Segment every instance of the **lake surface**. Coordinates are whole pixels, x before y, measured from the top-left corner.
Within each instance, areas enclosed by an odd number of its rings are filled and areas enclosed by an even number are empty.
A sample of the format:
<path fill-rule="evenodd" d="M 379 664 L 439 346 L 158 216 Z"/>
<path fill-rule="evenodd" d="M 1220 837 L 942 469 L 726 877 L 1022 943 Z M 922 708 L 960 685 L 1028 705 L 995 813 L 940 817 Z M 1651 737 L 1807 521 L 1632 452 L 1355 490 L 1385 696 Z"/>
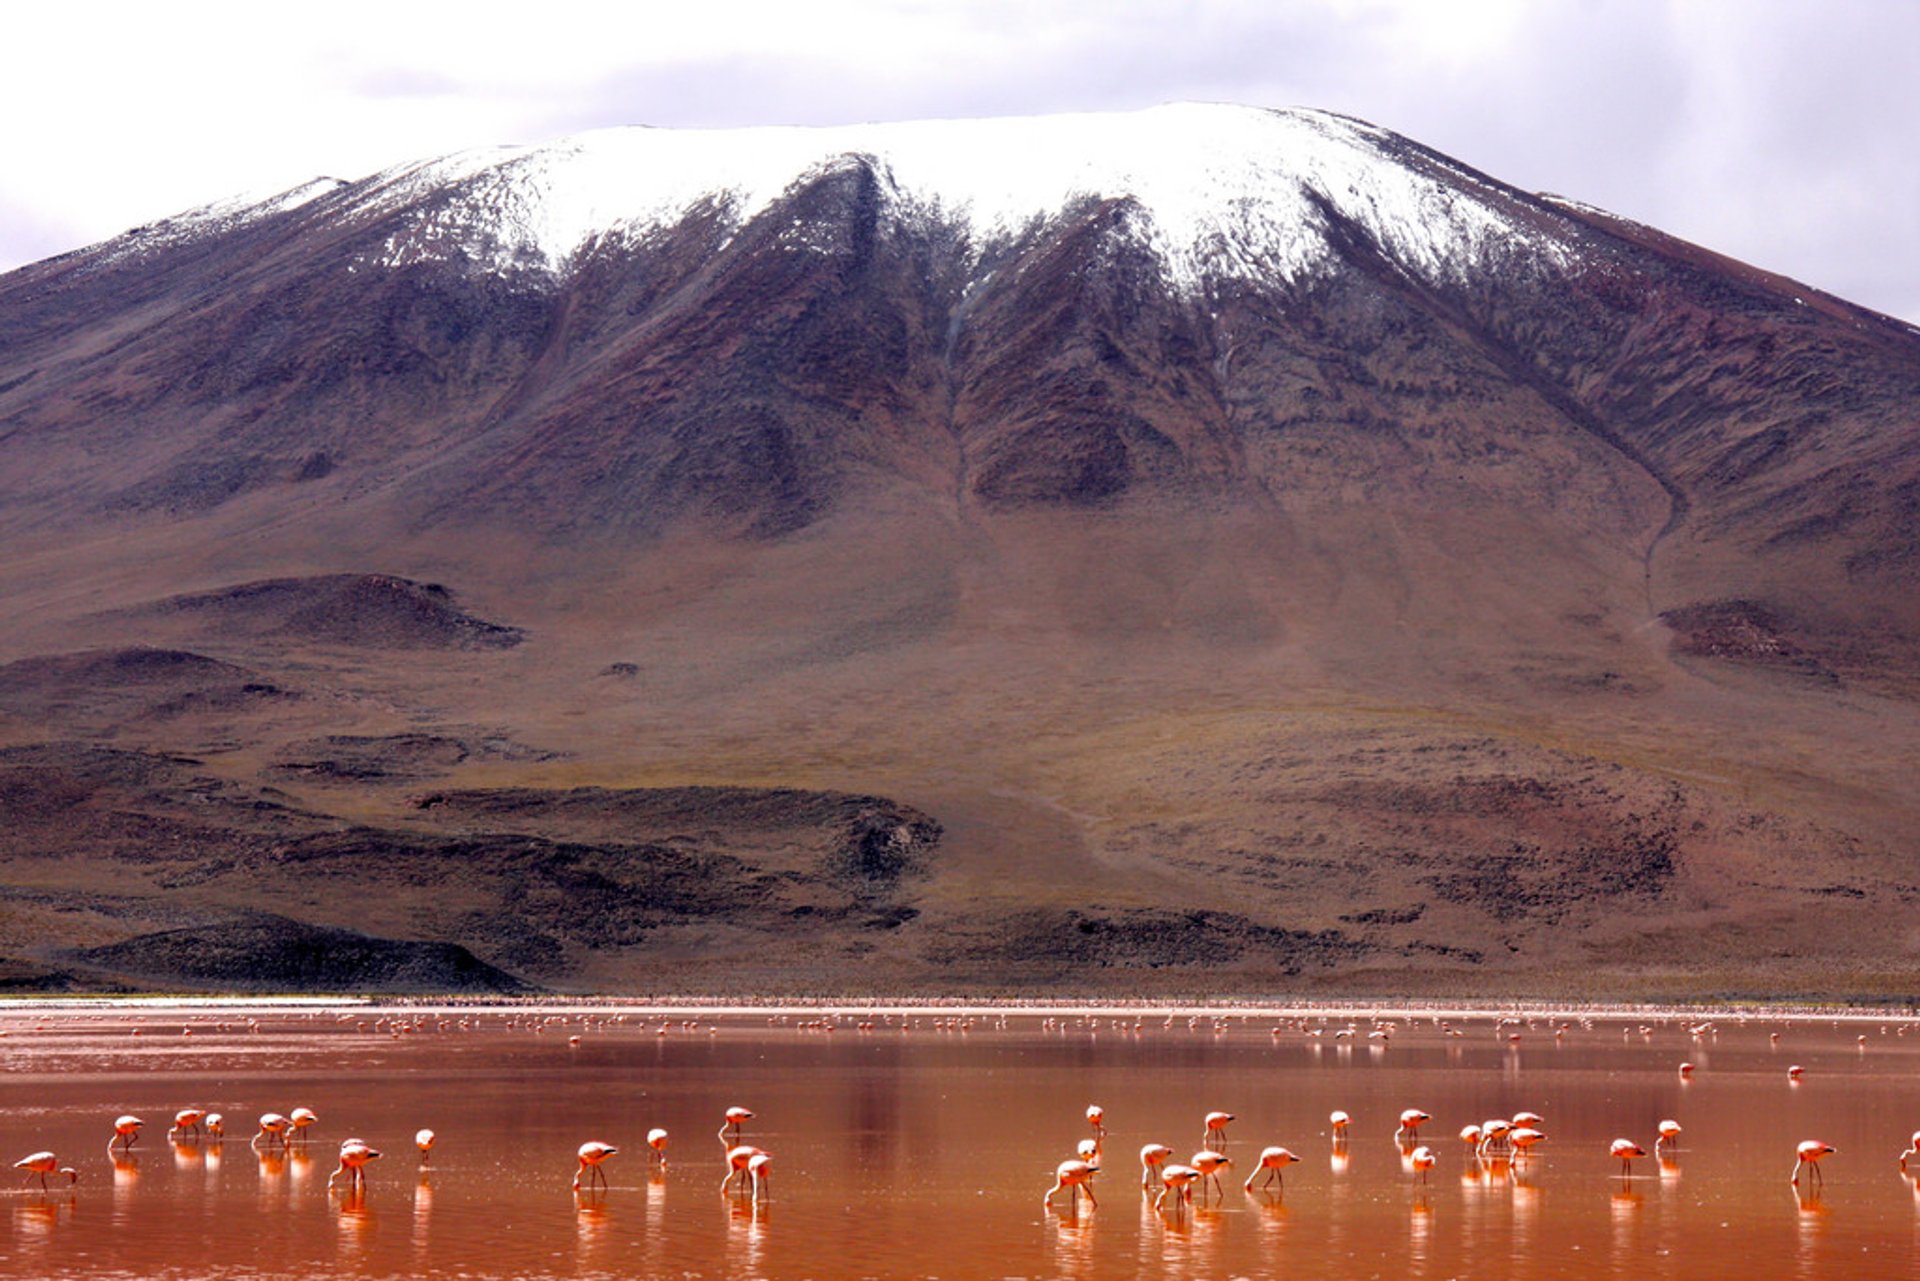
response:
<path fill-rule="evenodd" d="M 621 1012 L 614 1009 L 118 1009 L 0 1010 L 0 1155 L 11 1161 L 51 1148 L 82 1177 L 48 1192 L 8 1171 L 0 1275 L 29 1277 L 990 1277 L 1639 1278 L 1920 1276 L 1920 1192 L 1896 1162 L 1920 1119 L 1920 1030 L 1902 1020 L 1767 1019 L 1693 1018 L 1450 1015 L 1451 1034 L 1432 1016 L 979 1012 L 962 1031 L 951 1014 Z M 1158 1140 L 1187 1159 L 1211 1110 L 1233 1111 L 1225 1195 L 1157 1213 L 1139 1192 L 1139 1146 Z M 1487 1171 L 1456 1140 L 1461 1126 L 1526 1110 L 1542 1114 L 1547 1138 L 1532 1158 Z M 742 1139 L 775 1155 L 764 1201 L 722 1194 L 721 1117 L 730 1105 L 753 1109 Z M 1054 1166 L 1090 1134 L 1085 1108 L 1106 1109 L 1098 1208 L 1060 1196 L 1042 1210 Z M 260 1113 L 299 1106 L 321 1117 L 304 1149 L 262 1155 L 249 1145 Z M 1428 1188 L 1419 1188 L 1391 1134 L 1409 1106 L 1432 1114 L 1422 1133 L 1439 1157 Z M 325 1186 L 347 1135 L 381 1148 L 360 1199 Z M 1628 1179 L 1606 1149 L 1619 1136 L 1652 1150 L 1662 1117 L 1685 1127 L 1676 1156 L 1636 1161 Z M 572 1193 L 578 1146 L 592 1139 L 616 1144 L 605 1193 Z M 1834 1144 L 1817 1197 L 1788 1185 L 1796 1143 L 1812 1137 Z M 174 1112 L 209 1107 L 229 1118 L 226 1141 L 168 1142 Z M 1240 1187 L 1269 1143 L 1299 1154 L 1278 1196 Z M 107 1154 L 114 1116 L 130 1111 L 148 1122 L 130 1157 Z M 656 1125 L 671 1132 L 665 1171 L 649 1169 L 644 1136 Z M 1329 1137 L 1334 1108 L 1354 1117 L 1344 1152 Z M 440 1136 L 425 1167 L 411 1138 L 423 1126 Z"/>

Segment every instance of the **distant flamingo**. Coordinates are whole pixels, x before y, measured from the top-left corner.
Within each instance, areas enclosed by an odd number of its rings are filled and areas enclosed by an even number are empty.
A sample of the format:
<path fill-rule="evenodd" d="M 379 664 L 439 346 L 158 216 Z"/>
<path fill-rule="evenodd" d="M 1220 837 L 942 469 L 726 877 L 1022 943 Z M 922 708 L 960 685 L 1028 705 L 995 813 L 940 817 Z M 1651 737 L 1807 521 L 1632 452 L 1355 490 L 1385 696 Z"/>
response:
<path fill-rule="evenodd" d="M 1201 1172 L 1201 1186 L 1204 1194 L 1207 1180 L 1211 1180 L 1216 1190 L 1224 1197 L 1224 1189 L 1218 1178 L 1218 1170 L 1231 1166 L 1232 1162 L 1225 1154 L 1216 1150 L 1201 1150 L 1191 1157 L 1189 1163 Z"/>
<path fill-rule="evenodd" d="M 108 1150 L 110 1154 L 117 1144 L 123 1151 L 130 1150 L 137 1142 L 140 1128 L 145 1122 L 140 1118 L 129 1114 L 120 1116 L 113 1123 L 113 1137 L 109 1140 Z"/>
<path fill-rule="evenodd" d="M 1056 1168 L 1056 1181 L 1043 1198 L 1043 1208 L 1050 1208 L 1051 1197 L 1063 1188 L 1069 1190 L 1071 1200 L 1077 1202 L 1077 1194 L 1082 1188 L 1086 1191 L 1090 1204 L 1097 1206 L 1097 1201 L 1094 1197 L 1091 1180 L 1098 1172 L 1097 1167 L 1083 1160 L 1068 1160 L 1060 1163 Z"/>
<path fill-rule="evenodd" d="M 422 1164 L 429 1163 L 431 1151 L 436 1141 L 436 1136 L 433 1130 L 424 1128 L 417 1131 L 414 1140 Z"/>
<path fill-rule="evenodd" d="M 249 1144 L 257 1146 L 263 1137 L 267 1139 L 270 1147 L 276 1141 L 285 1148 L 287 1135 L 293 1126 L 289 1118 L 281 1114 L 271 1112 L 262 1115 L 259 1120 L 259 1129 Z"/>
<path fill-rule="evenodd" d="M 743 1121 L 754 1118 L 754 1113 L 747 1108 L 735 1106 L 727 1108 L 725 1114 L 725 1121 L 719 1133 L 719 1137 L 724 1147 L 731 1149 L 738 1145 Z"/>
<path fill-rule="evenodd" d="M 741 1179 L 744 1187 L 749 1174 L 749 1166 L 753 1157 L 761 1153 L 761 1149 L 748 1145 L 737 1145 L 729 1149 L 727 1155 L 728 1173 L 721 1186 L 724 1193 L 737 1178 Z"/>
<path fill-rule="evenodd" d="M 1176 1207 L 1192 1202 L 1192 1185 L 1203 1177 L 1199 1170 L 1183 1164 L 1166 1165 L 1161 1174 L 1162 1189 L 1155 1199 L 1154 1208 L 1158 1211 L 1170 1191 L 1176 1194 Z"/>
<path fill-rule="evenodd" d="M 1790 1066 L 1788 1070 L 1788 1075 L 1791 1080 L 1798 1080 L 1804 1075 L 1804 1068 L 1800 1065 L 1795 1064 Z"/>
<path fill-rule="evenodd" d="M 215 1112 L 209 1112 L 204 1119 L 204 1129 L 207 1136 L 214 1138 L 224 1138 L 224 1118 L 222 1114 Z"/>
<path fill-rule="evenodd" d="M 1263 1189 L 1277 1179 L 1284 1191 L 1284 1166 L 1298 1162 L 1299 1158 L 1285 1147 L 1270 1146 L 1263 1149 L 1257 1166 L 1243 1185 L 1243 1191 L 1252 1192 L 1255 1178 L 1264 1170 L 1267 1176 L 1262 1185 Z"/>
<path fill-rule="evenodd" d="M 1202 1147 L 1217 1151 L 1224 1150 L 1226 1127 L 1235 1119 L 1234 1114 L 1220 1111 L 1206 1113 L 1204 1124 Z"/>
<path fill-rule="evenodd" d="M 1528 1128 L 1539 1129 L 1544 1125 L 1544 1119 L 1539 1114 L 1528 1111 L 1522 1111 L 1513 1115 L 1510 1119 L 1510 1124 L 1515 1128 Z"/>
<path fill-rule="evenodd" d="M 26 1171 L 30 1175 L 38 1175 L 43 1192 L 47 1186 L 47 1175 L 64 1175 L 69 1177 L 70 1182 L 77 1182 L 77 1171 L 71 1167 L 60 1167 L 54 1152 L 36 1152 L 14 1163 L 14 1168 Z"/>
<path fill-rule="evenodd" d="M 668 1140 L 668 1131 L 658 1127 L 649 1130 L 646 1141 L 648 1146 L 649 1161 L 664 1167 L 666 1160 L 666 1151 Z"/>
<path fill-rule="evenodd" d="M 1677 1146 L 1678 1139 L 1683 1129 L 1677 1121 L 1670 1119 L 1662 1119 L 1658 1124 L 1658 1136 L 1655 1147 L 1657 1152 L 1664 1147 L 1672 1147 Z"/>
<path fill-rule="evenodd" d="M 1152 1186 L 1161 1169 L 1173 1152 L 1172 1148 L 1156 1143 L 1149 1143 L 1142 1147 L 1139 1154 L 1142 1167 L 1142 1187 L 1147 1188 Z"/>
<path fill-rule="evenodd" d="M 1506 1156 L 1511 1154 L 1510 1136 L 1514 1127 L 1506 1119 L 1494 1118 L 1483 1123 L 1481 1127 L 1481 1141 L 1478 1154 L 1484 1158 L 1497 1158 Z"/>
<path fill-rule="evenodd" d="M 1519 1127 L 1512 1130 L 1507 1138 L 1517 1157 L 1527 1155 L 1531 1148 L 1543 1141 L 1547 1136 L 1540 1130 L 1530 1127 Z"/>
<path fill-rule="evenodd" d="M 167 1134 L 170 1139 L 176 1134 L 190 1131 L 198 1135 L 201 1131 L 201 1121 L 206 1114 L 200 1109 L 183 1109 L 176 1113 L 173 1126 Z"/>
<path fill-rule="evenodd" d="M 747 1171 L 751 1186 L 751 1200 L 756 1204 L 760 1202 L 764 1195 L 770 1195 L 769 1178 L 772 1155 L 764 1151 L 758 1151 L 748 1161 Z M 1089 1185 L 1088 1192 L 1091 1201 L 1091 1189 Z"/>
<path fill-rule="evenodd" d="M 619 1150 L 612 1145 L 597 1141 L 591 1141 L 580 1146 L 577 1153 L 579 1164 L 572 1186 L 575 1191 L 581 1190 L 583 1176 L 590 1187 L 596 1179 L 603 1188 L 608 1185 L 601 1164 Z"/>
<path fill-rule="evenodd" d="M 1397 1142 L 1412 1142 L 1418 1139 L 1418 1127 L 1431 1119 L 1430 1115 L 1416 1107 L 1402 1111 L 1399 1120 L 1399 1127 L 1393 1135 Z"/>
<path fill-rule="evenodd" d="M 1908 1161 L 1910 1157 L 1920 1156 L 1920 1131 L 1916 1131 L 1910 1138 L 1909 1147 L 1901 1153 L 1899 1160 L 1900 1169 L 1904 1172 L 1908 1169 Z"/>
<path fill-rule="evenodd" d="M 307 1141 L 306 1131 L 317 1124 L 319 1118 L 313 1110 L 303 1107 L 295 1107 L 290 1114 L 290 1120 L 293 1136 L 298 1137 L 303 1143 Z"/>
<path fill-rule="evenodd" d="M 365 1190 L 364 1168 L 367 1163 L 380 1157 L 381 1153 L 363 1142 L 349 1140 L 343 1144 L 339 1154 L 339 1166 L 329 1178 L 327 1185 L 330 1191 L 335 1181 L 343 1174 L 347 1175 L 350 1189 Z"/>
<path fill-rule="evenodd" d="M 1103 1121 L 1104 1117 L 1104 1108 L 1096 1104 L 1087 1106 L 1085 1115 L 1097 1138 L 1104 1138 L 1105 1132 Z"/>
<path fill-rule="evenodd" d="M 1622 1160 L 1622 1177 L 1629 1177 L 1631 1159 L 1645 1156 L 1646 1152 L 1641 1146 L 1628 1139 L 1622 1138 L 1613 1141 L 1610 1146 L 1610 1154 L 1614 1157 Z"/>
<path fill-rule="evenodd" d="M 1813 1184 L 1823 1184 L 1824 1179 L 1817 1163 L 1826 1156 L 1835 1153 L 1836 1149 L 1820 1140 L 1806 1140 L 1797 1145 L 1797 1159 L 1789 1183 L 1798 1186 L 1800 1173 L 1803 1166 L 1809 1171 L 1809 1182 Z"/>
<path fill-rule="evenodd" d="M 1100 1146 L 1098 1139 L 1082 1139 L 1076 1145 L 1077 1156 L 1082 1160 L 1096 1166 L 1099 1164 Z"/>
<path fill-rule="evenodd" d="M 1483 1133 L 1480 1125 L 1469 1125 L 1461 1129 L 1459 1136 L 1462 1143 L 1474 1149 L 1476 1154 L 1483 1139 Z"/>
<path fill-rule="evenodd" d="M 1411 1168 L 1422 1185 L 1429 1184 L 1429 1173 L 1436 1163 L 1436 1155 L 1430 1147 L 1422 1145 L 1415 1148 L 1409 1158 Z"/>
<path fill-rule="evenodd" d="M 1683 1078 L 1689 1078 L 1695 1070 L 1695 1065 L 1690 1062 L 1681 1062 L 1678 1069 L 1679 1075 Z"/>
<path fill-rule="evenodd" d="M 1333 1141 L 1337 1144 L 1344 1143 L 1347 1137 L 1346 1132 L 1351 1120 L 1349 1114 L 1342 1110 L 1336 1110 L 1330 1113 L 1329 1122 L 1332 1132 Z"/>

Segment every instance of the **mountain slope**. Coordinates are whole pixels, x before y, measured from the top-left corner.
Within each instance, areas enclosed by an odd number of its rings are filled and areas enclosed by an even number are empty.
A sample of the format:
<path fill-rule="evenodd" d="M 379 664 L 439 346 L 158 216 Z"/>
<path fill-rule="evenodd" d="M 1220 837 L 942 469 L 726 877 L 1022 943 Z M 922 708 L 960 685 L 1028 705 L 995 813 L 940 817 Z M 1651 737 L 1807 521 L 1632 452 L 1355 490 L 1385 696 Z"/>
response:
<path fill-rule="evenodd" d="M 884 982 L 1103 981 L 1517 984 L 1568 983 L 1613 964 L 1616 986 L 1784 981 L 1751 943 L 1775 925 L 1870 988 L 1907 963 L 1909 944 L 1880 917 L 1910 892 L 1920 654 L 1920 335 L 1898 323 L 1573 202 L 1524 194 L 1401 137 L 1339 116 L 1186 105 L 1121 116 L 714 133 L 629 129 L 464 155 L 193 214 L 0 277 L 0 530 L 9 542 L 6 743 L 82 734 L 128 749 L 193 753 L 228 782 L 385 832 L 437 824 L 391 785 L 436 760 L 462 788 L 785 786 L 886 797 L 934 817 L 944 832 L 898 928 L 846 940 Z M 69 688 L 137 645 L 163 645 L 302 696 L 221 703 L 218 716 L 110 720 L 146 696 Z M 289 771 L 321 741 L 376 745 L 355 771 Z M 581 967 L 602 985 L 663 958 L 633 942 Z M 750 981 L 752 963 L 693 951 L 675 962 L 702 982 Z M 301 605 L 300 625 L 231 610 L 267 589 Z M 1105 958 L 1093 979 L 1037 939 L 1079 942 Z M 1620 914 L 1685 946 L 1620 948 Z M 382 758 L 411 742 L 521 745 Z M 1803 843 L 1823 851 L 1817 870 L 1786 866 Z M 446 937 L 509 970 L 481 937 Z"/>

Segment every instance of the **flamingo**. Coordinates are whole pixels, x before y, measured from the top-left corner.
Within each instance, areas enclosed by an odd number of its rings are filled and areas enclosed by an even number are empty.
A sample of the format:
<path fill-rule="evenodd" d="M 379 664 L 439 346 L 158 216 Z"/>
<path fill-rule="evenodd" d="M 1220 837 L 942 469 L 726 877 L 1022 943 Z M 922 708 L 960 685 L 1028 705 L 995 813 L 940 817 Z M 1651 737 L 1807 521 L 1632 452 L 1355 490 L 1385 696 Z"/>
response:
<path fill-rule="evenodd" d="M 1677 1147 L 1678 1139 L 1683 1129 L 1677 1121 L 1670 1119 L 1663 1119 L 1657 1123 L 1658 1137 L 1656 1141 L 1656 1152 L 1663 1147 Z"/>
<path fill-rule="evenodd" d="M 14 1163 L 14 1168 L 25 1171 L 30 1175 L 38 1175 L 41 1187 L 46 1191 L 47 1183 L 47 1176 L 64 1174 L 69 1177 L 70 1182 L 77 1182 L 77 1172 L 73 1167 L 60 1167 L 56 1155 L 51 1152 L 36 1152 Z"/>
<path fill-rule="evenodd" d="M 1462 1128 L 1459 1134 L 1461 1142 L 1471 1148 L 1477 1153 L 1484 1136 L 1480 1125 L 1470 1125 Z"/>
<path fill-rule="evenodd" d="M 290 1114 L 290 1120 L 293 1135 L 300 1138 L 304 1144 L 307 1140 L 306 1130 L 317 1124 L 319 1118 L 312 1110 L 304 1107 L 295 1107 Z"/>
<path fill-rule="evenodd" d="M 1166 1165 L 1161 1174 L 1162 1189 L 1154 1201 L 1154 1210 L 1159 1210 L 1168 1192 L 1176 1192 L 1176 1206 L 1192 1203 L 1192 1185 L 1202 1177 L 1200 1171 L 1190 1166 L 1179 1164 Z"/>
<path fill-rule="evenodd" d="M 1613 1141 L 1610 1146 L 1610 1155 L 1622 1160 L 1622 1177 L 1630 1177 L 1630 1163 L 1632 1158 L 1643 1157 L 1647 1154 L 1641 1146 L 1628 1139 L 1620 1138 Z"/>
<path fill-rule="evenodd" d="M 1216 1190 L 1224 1196 L 1224 1190 L 1218 1179 L 1218 1170 L 1232 1164 L 1229 1158 L 1219 1151 L 1203 1149 L 1192 1156 L 1188 1163 L 1200 1171 L 1202 1178 L 1202 1191 L 1205 1191 L 1206 1180 L 1211 1179 Z"/>
<path fill-rule="evenodd" d="M 736 1178 L 741 1178 L 744 1184 L 749 1173 L 749 1165 L 753 1157 L 761 1153 L 761 1149 L 748 1145 L 737 1145 L 729 1149 L 727 1156 L 729 1171 L 721 1186 L 721 1190 L 725 1193 Z"/>
<path fill-rule="evenodd" d="M 1142 1188 L 1149 1188 L 1169 1157 L 1173 1156 L 1173 1150 L 1169 1147 L 1156 1143 L 1149 1143 L 1142 1147 L 1139 1154 L 1142 1167 Z"/>
<path fill-rule="evenodd" d="M 1545 1120 L 1539 1114 L 1528 1111 L 1520 1111 L 1510 1118 L 1510 1123 L 1515 1129 L 1524 1128 L 1540 1129 L 1543 1125 Z"/>
<path fill-rule="evenodd" d="M 1098 1139 L 1084 1139 L 1077 1142 L 1076 1149 L 1079 1159 L 1095 1166 L 1099 1165 L 1100 1145 Z"/>
<path fill-rule="evenodd" d="M 112 1152 L 116 1144 L 124 1151 L 131 1149 L 137 1141 L 140 1129 L 145 1124 L 141 1118 L 129 1114 L 120 1116 L 113 1123 L 113 1137 L 109 1140 L 108 1151 Z"/>
<path fill-rule="evenodd" d="M 1916 1131 L 1910 1138 L 1908 1149 L 1902 1152 L 1899 1159 L 1900 1168 L 1904 1173 L 1908 1167 L 1908 1161 L 1910 1157 L 1920 1156 L 1920 1131 Z"/>
<path fill-rule="evenodd" d="M 351 1140 L 344 1141 L 339 1154 L 339 1166 L 329 1178 L 327 1186 L 330 1191 L 335 1181 L 343 1174 L 347 1175 L 350 1189 L 364 1189 L 364 1168 L 367 1163 L 380 1157 L 381 1153 L 364 1142 Z"/>
<path fill-rule="evenodd" d="M 757 1205 L 762 1198 L 763 1190 L 771 1194 L 767 1186 L 772 1158 L 771 1153 L 759 1151 L 749 1159 L 747 1170 L 751 1186 L 751 1200 Z M 1091 1189 L 1089 1185 L 1088 1192 L 1091 1201 Z"/>
<path fill-rule="evenodd" d="M 1531 1127 L 1518 1127 L 1510 1132 L 1509 1141 L 1517 1156 L 1525 1156 L 1529 1150 L 1547 1137 L 1542 1131 Z"/>
<path fill-rule="evenodd" d="M 1243 1185 L 1243 1191 L 1249 1192 L 1253 1190 L 1254 1180 L 1263 1169 L 1268 1176 L 1262 1184 L 1263 1189 L 1277 1178 L 1284 1191 L 1284 1167 L 1299 1161 L 1298 1157 L 1285 1147 L 1270 1146 L 1263 1149 L 1257 1167 Z"/>
<path fill-rule="evenodd" d="M 1394 1135 L 1395 1141 L 1410 1142 L 1417 1140 L 1418 1136 L 1417 1132 L 1420 1125 L 1431 1119 L 1430 1115 L 1416 1108 L 1410 1108 L 1401 1113 L 1399 1126 Z"/>
<path fill-rule="evenodd" d="M 1235 1118 L 1233 1114 L 1221 1111 L 1213 1111 L 1205 1115 L 1202 1147 L 1210 1150 L 1219 1151 L 1224 1149 L 1226 1128 Z"/>
<path fill-rule="evenodd" d="M 1415 1148 L 1410 1155 L 1410 1166 L 1421 1184 L 1429 1184 L 1429 1173 L 1436 1163 L 1436 1155 L 1430 1147 L 1422 1145 Z"/>
<path fill-rule="evenodd" d="M 1789 1183 L 1798 1186 L 1800 1171 L 1803 1166 L 1809 1170 L 1809 1182 L 1823 1184 L 1824 1180 L 1817 1163 L 1826 1156 L 1834 1153 L 1836 1149 L 1820 1140 L 1806 1140 L 1797 1145 L 1797 1159 Z"/>
<path fill-rule="evenodd" d="M 725 1110 L 725 1121 L 719 1133 L 719 1137 L 724 1147 L 730 1149 L 739 1145 L 739 1138 L 743 1121 L 754 1117 L 755 1113 L 743 1107 L 733 1106 Z"/>
<path fill-rule="evenodd" d="M 206 1114 L 200 1109 L 183 1109 L 176 1113 L 173 1126 L 168 1132 L 169 1140 L 176 1134 L 190 1131 L 196 1134 L 201 1133 L 201 1121 Z"/>
<path fill-rule="evenodd" d="M 1102 1106 L 1095 1104 L 1087 1107 L 1085 1115 L 1097 1138 L 1103 1138 L 1105 1134 L 1104 1123 L 1104 1110 Z"/>
<path fill-rule="evenodd" d="M 430 1162 L 430 1153 L 436 1141 L 436 1136 L 433 1130 L 424 1128 L 417 1131 L 414 1140 L 422 1165 Z"/>
<path fill-rule="evenodd" d="M 590 1141 L 580 1146 L 577 1153 L 579 1164 L 572 1186 L 575 1191 L 580 1191 L 583 1177 L 587 1179 L 589 1187 L 596 1178 L 603 1188 L 608 1185 L 601 1166 L 604 1161 L 617 1153 L 618 1149 L 612 1145 L 597 1141 Z"/>
<path fill-rule="evenodd" d="M 658 1127 L 649 1130 L 646 1141 L 648 1146 L 650 1162 L 664 1166 L 666 1162 L 666 1150 L 668 1139 L 668 1131 Z"/>
<path fill-rule="evenodd" d="M 1342 1110 L 1336 1110 L 1330 1113 L 1329 1122 L 1332 1132 L 1333 1141 L 1337 1144 L 1344 1143 L 1346 1139 L 1346 1132 L 1351 1119 L 1348 1113 Z"/>
<path fill-rule="evenodd" d="M 1511 1150 L 1510 1137 L 1513 1127 L 1507 1120 L 1496 1118 L 1483 1123 L 1481 1127 L 1481 1142 L 1478 1154 L 1483 1157 L 1509 1155 Z"/>
<path fill-rule="evenodd" d="M 1050 1208 L 1051 1197 L 1064 1188 L 1069 1190 L 1071 1199 L 1076 1203 L 1079 1190 L 1085 1189 L 1091 1204 L 1098 1206 L 1093 1194 L 1091 1180 L 1097 1172 L 1097 1167 L 1083 1160 L 1068 1160 L 1060 1163 L 1056 1168 L 1056 1181 L 1043 1198 L 1043 1208 Z"/>
<path fill-rule="evenodd" d="M 203 1123 L 206 1136 L 213 1138 L 224 1138 L 224 1118 L 222 1114 L 215 1112 L 208 1112 L 205 1117 Z"/>
<path fill-rule="evenodd" d="M 1790 1065 L 1788 1072 L 1790 1080 L 1797 1081 L 1804 1075 L 1804 1069 L 1800 1064 Z"/>
<path fill-rule="evenodd" d="M 264 1136 L 270 1144 L 277 1140 L 282 1147 L 286 1147 L 286 1137 L 292 1126 L 290 1119 L 284 1115 L 270 1112 L 262 1115 L 259 1120 L 259 1129 L 249 1144 L 256 1147 Z"/>
<path fill-rule="evenodd" d="M 1678 1068 L 1679 1075 L 1683 1078 L 1690 1078 L 1695 1070 L 1695 1064 L 1683 1061 Z"/>

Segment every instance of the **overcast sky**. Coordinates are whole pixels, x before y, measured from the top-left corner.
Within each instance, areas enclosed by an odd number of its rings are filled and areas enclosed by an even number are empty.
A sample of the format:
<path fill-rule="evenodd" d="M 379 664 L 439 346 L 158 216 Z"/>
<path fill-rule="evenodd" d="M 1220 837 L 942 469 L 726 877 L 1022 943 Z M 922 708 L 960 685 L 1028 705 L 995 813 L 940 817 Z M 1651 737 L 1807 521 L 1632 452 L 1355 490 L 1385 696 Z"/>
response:
<path fill-rule="evenodd" d="M 1514 184 L 1592 203 L 1920 324 L 1920 4 L 1912 0 L 1036 0 L 687 0 L 599 5 L 546 0 L 513 3 L 116 4 L 70 1 L 8 8 L 0 89 L 0 271 L 238 191 L 275 191 L 320 174 L 356 179 L 393 163 L 490 143 L 543 141 L 580 129 L 634 123 L 679 126 L 845 122 L 1131 108 L 1184 99 L 1337 109 L 1400 132 Z"/>

